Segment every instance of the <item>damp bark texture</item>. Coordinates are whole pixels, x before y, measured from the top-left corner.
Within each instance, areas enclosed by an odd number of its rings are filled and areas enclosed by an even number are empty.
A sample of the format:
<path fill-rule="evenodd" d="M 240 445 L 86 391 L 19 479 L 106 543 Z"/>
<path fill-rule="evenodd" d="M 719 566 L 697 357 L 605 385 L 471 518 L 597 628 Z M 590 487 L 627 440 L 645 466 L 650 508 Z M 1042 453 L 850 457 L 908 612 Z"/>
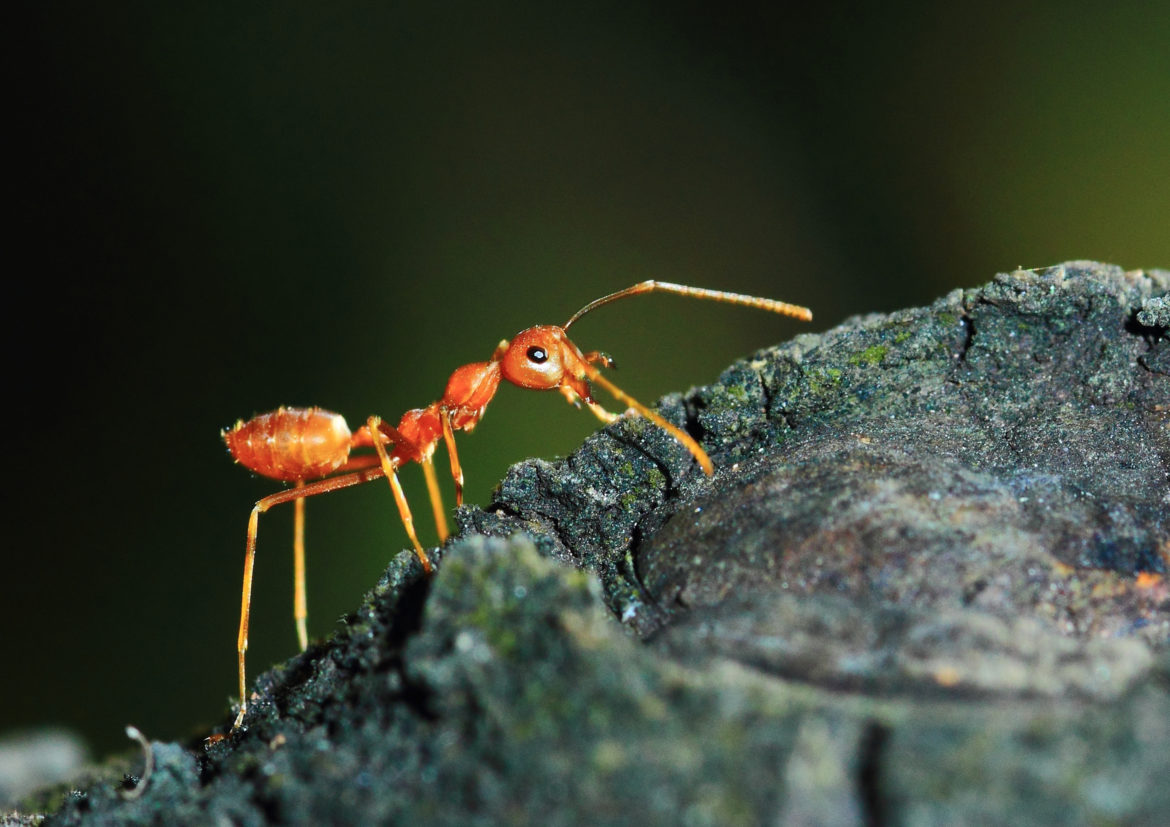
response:
<path fill-rule="evenodd" d="M 122 800 L 136 779 L 97 779 L 53 802 L 49 824 L 264 823 L 833 824 L 956 823 L 1164 824 L 1170 809 L 1170 328 L 1170 272 L 1077 262 L 1007 274 L 978 289 L 955 291 L 928 307 L 855 318 L 823 334 L 805 335 L 731 365 L 714 385 L 664 399 L 659 409 L 702 441 L 718 471 L 707 479 L 683 446 L 645 420 L 628 416 L 593 436 L 569 459 L 513 466 L 487 509 L 463 508 L 460 533 L 437 553 L 437 573 L 428 581 L 411 553 L 402 553 L 334 636 L 256 679 L 245 729 L 211 745 L 154 743 L 154 772 L 139 799 Z"/>

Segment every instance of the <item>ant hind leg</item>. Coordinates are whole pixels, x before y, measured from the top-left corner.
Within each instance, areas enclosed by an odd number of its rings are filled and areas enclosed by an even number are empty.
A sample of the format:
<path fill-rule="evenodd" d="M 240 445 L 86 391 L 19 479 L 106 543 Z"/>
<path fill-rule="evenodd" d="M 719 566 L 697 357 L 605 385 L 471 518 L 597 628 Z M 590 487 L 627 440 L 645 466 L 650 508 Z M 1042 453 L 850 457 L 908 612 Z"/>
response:
<path fill-rule="evenodd" d="M 305 497 L 300 497 L 294 501 L 294 619 L 301 651 L 305 651 L 308 645 L 307 628 L 307 602 L 305 582 L 305 547 L 304 540 L 305 518 Z M 304 487 L 304 481 L 297 481 L 296 488 L 300 489 Z"/>

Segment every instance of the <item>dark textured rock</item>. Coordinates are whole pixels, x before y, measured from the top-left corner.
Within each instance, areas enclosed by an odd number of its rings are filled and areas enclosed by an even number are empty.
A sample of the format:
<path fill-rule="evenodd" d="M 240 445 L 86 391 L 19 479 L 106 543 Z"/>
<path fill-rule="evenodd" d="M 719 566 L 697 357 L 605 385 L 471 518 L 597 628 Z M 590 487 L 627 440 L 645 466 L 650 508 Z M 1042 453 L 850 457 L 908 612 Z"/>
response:
<path fill-rule="evenodd" d="M 71 795 L 50 823 L 496 823 L 507 820 L 558 823 L 1164 823 L 1170 798 L 1170 429 L 1166 296 L 1170 273 L 1072 263 L 1042 271 L 1012 273 L 976 290 L 954 292 L 930 307 L 854 319 L 824 334 L 804 336 L 729 367 L 718 384 L 663 401 L 662 411 L 703 440 L 719 470 L 709 481 L 671 437 L 639 418 L 626 418 L 592 437 L 564 462 L 527 461 L 511 469 L 489 510 L 463 509 L 461 535 L 443 549 L 437 576 L 426 582 L 411 555 L 401 555 L 337 636 L 259 678 L 245 732 L 197 750 L 156 744 L 157 769 L 140 800 L 123 801 L 111 782 Z"/>

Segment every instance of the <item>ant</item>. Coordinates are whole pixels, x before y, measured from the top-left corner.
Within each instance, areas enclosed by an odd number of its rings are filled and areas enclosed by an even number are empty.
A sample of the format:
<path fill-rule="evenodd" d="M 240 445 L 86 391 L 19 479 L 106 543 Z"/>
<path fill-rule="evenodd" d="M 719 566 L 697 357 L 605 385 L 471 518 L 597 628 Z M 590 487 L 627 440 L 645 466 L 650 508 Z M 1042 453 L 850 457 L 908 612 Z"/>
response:
<path fill-rule="evenodd" d="M 441 399 L 426 407 L 405 412 L 395 428 L 375 415 L 353 433 L 342 416 L 322 409 L 284 407 L 237 423 L 220 433 L 235 461 L 261 476 L 293 483 L 293 487 L 260 499 L 253 508 L 248 523 L 238 644 L 240 708 L 232 730 L 240 728 L 246 713 L 245 659 L 259 515 L 282 503 L 294 501 L 294 617 L 301 651 L 307 648 L 304 548 L 305 498 L 385 478 L 390 485 L 403 525 L 426 575 L 433 567 L 415 533 L 412 514 L 397 476 L 399 466 L 417 461 L 422 467 L 441 544 L 450 535 L 433 462 L 433 454 L 440 439 L 445 443 L 458 506 L 463 504 L 463 476 L 454 441 L 454 431 L 470 431 L 479 423 L 502 378 L 524 389 L 559 390 L 571 404 L 583 403 L 606 425 L 619 418 L 594 401 L 589 382 L 596 383 L 628 407 L 665 430 L 686 447 L 707 475 L 713 474 L 713 463 L 693 437 L 612 384 L 596 367 L 614 368 L 613 359 L 598 351 L 583 352 L 566 336 L 569 327 L 590 311 L 623 298 L 656 291 L 752 307 L 809 321 L 813 316 L 807 308 L 765 298 L 649 280 L 595 300 L 576 312 L 563 326 L 539 325 L 520 332 L 510 341 L 500 341 L 489 361 L 466 364 L 452 372 Z M 351 450 L 372 448 L 374 452 L 351 455 Z"/>

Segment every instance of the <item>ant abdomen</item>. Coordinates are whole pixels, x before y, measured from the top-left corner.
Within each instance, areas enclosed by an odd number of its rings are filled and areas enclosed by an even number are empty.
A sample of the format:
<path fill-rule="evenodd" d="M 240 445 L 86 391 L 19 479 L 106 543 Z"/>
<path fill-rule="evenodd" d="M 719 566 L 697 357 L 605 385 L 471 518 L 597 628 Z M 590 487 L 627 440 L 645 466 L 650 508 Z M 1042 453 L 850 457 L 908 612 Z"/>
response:
<path fill-rule="evenodd" d="M 236 461 L 250 470 L 265 477 L 288 482 L 308 480 L 324 476 L 336 470 L 347 461 L 353 440 L 351 432 L 342 416 L 316 407 L 308 408 L 284 408 L 258 415 L 247 421 L 240 420 L 231 428 L 220 432 L 230 452 Z"/>

